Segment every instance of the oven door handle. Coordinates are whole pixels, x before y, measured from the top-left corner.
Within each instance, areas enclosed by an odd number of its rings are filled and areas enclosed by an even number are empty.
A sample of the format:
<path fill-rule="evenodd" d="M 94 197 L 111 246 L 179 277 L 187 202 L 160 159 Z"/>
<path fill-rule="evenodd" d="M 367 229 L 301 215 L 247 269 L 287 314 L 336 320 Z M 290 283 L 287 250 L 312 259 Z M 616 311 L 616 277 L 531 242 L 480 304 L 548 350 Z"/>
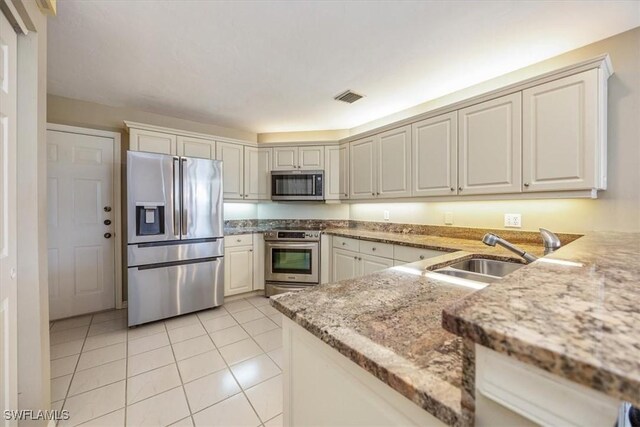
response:
<path fill-rule="evenodd" d="M 318 242 L 308 243 L 295 243 L 291 242 L 283 243 L 282 242 L 276 243 L 267 242 L 266 245 L 267 248 L 281 248 L 285 249 L 296 248 L 307 248 L 314 249 L 318 247 Z"/>

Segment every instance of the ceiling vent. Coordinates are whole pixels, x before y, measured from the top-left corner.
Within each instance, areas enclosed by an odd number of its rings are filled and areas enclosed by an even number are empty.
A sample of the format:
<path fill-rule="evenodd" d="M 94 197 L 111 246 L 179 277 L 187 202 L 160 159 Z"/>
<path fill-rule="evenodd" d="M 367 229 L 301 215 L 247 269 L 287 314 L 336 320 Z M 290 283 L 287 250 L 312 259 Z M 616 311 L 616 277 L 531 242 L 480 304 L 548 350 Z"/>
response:
<path fill-rule="evenodd" d="M 364 97 L 362 96 L 364 95 L 360 95 L 349 90 L 346 91 L 334 97 L 335 100 L 345 102 L 350 104 L 355 102 Z"/>

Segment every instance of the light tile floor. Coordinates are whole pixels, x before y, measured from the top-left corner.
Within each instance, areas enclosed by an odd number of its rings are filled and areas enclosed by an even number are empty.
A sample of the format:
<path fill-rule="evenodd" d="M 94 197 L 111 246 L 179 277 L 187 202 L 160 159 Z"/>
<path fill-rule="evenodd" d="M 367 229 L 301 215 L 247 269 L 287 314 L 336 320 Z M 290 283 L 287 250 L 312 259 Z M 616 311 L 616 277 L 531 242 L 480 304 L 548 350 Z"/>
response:
<path fill-rule="evenodd" d="M 70 420 L 58 422 L 60 426 L 212 426 L 282 427 L 282 316 L 269 305 L 268 299 L 258 295 L 226 303 L 221 307 L 128 329 L 126 323 L 126 310 L 117 310 L 52 322 L 50 330 L 51 342 L 51 388 L 53 409 L 66 409 L 70 411 Z"/>

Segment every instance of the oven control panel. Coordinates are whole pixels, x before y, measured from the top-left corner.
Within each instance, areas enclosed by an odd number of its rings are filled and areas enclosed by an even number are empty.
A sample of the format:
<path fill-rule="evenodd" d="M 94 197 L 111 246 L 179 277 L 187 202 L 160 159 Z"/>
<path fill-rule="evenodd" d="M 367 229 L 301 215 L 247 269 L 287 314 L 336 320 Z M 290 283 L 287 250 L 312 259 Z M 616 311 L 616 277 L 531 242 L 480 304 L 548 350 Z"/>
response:
<path fill-rule="evenodd" d="M 265 232 L 264 236 L 265 240 L 271 241 L 275 240 L 292 241 L 319 241 L 321 233 L 319 230 L 273 230 Z"/>

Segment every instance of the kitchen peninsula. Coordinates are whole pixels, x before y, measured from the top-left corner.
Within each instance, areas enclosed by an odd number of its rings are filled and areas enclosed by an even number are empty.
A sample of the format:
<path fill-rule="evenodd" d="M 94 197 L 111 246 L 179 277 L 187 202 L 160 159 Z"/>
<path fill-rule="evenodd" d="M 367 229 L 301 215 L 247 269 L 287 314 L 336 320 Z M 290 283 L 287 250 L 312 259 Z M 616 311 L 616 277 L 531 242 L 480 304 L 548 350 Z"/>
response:
<path fill-rule="evenodd" d="M 488 425 L 488 421 L 514 424 L 613 425 L 620 400 L 640 404 L 640 349 L 633 337 L 640 335 L 640 312 L 632 306 L 639 296 L 640 267 L 633 262 L 640 254 L 640 234 L 595 232 L 586 234 L 555 252 L 482 289 L 439 280 L 433 270 L 470 257 L 506 258 L 500 249 L 477 246 L 478 240 L 451 239 L 448 248 L 457 241 L 459 251 L 396 267 L 367 276 L 323 285 L 301 293 L 276 296 L 271 304 L 285 315 L 284 329 L 285 361 L 285 425 L 301 425 L 314 420 L 327 424 L 352 421 L 352 425 L 382 424 L 425 425 Z M 376 240 L 376 231 L 328 230 L 331 234 Z M 429 240 L 426 236 L 399 234 L 396 241 Z M 523 249 L 542 257 L 541 245 L 522 244 Z M 391 241 L 393 233 L 379 233 L 378 240 Z"/>

